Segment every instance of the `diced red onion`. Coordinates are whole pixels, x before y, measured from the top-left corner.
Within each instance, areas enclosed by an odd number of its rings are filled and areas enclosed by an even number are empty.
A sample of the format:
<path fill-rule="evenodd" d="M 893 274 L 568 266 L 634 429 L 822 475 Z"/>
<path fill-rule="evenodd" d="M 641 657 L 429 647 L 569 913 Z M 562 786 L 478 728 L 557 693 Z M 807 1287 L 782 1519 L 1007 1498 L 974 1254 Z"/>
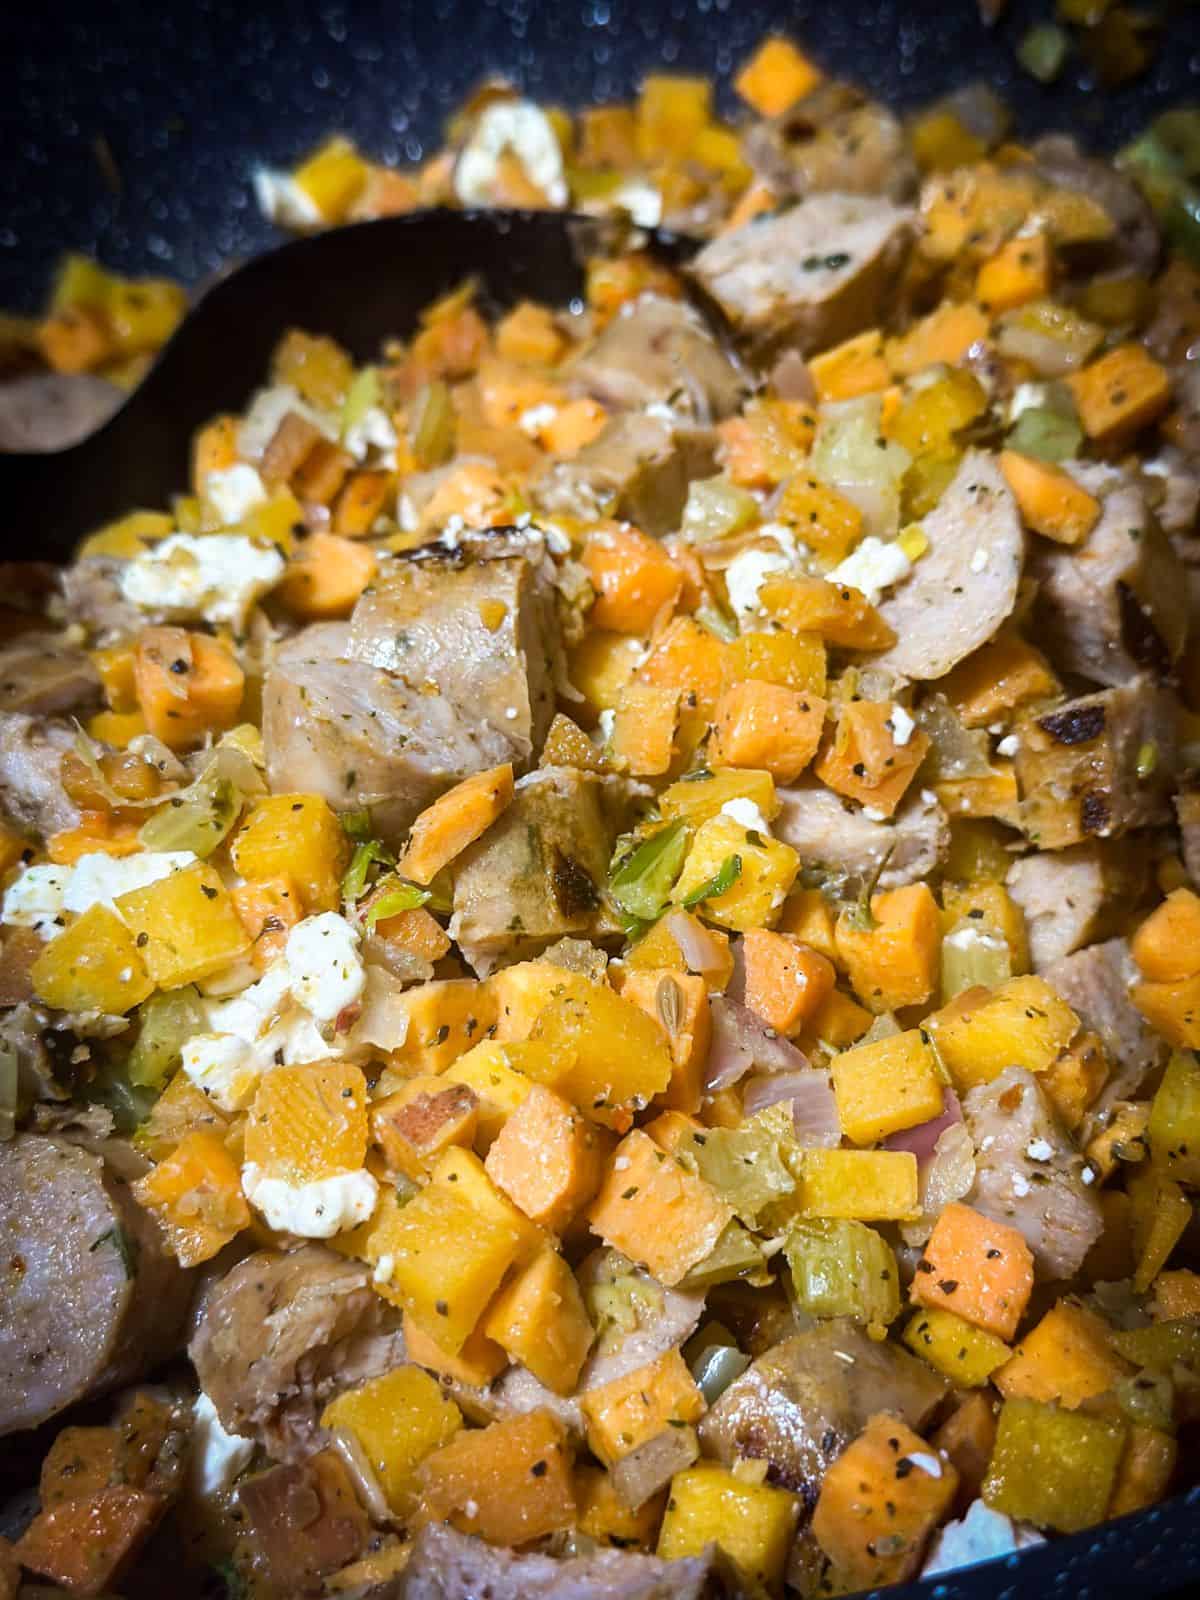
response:
<path fill-rule="evenodd" d="M 915 1155 L 920 1165 L 932 1160 L 937 1141 L 945 1130 L 963 1120 L 961 1106 L 953 1088 L 945 1087 L 943 1091 L 943 1110 L 938 1116 L 915 1126 L 892 1134 L 884 1139 L 883 1147 L 891 1151 L 908 1151 Z"/>
<path fill-rule="evenodd" d="M 774 1074 L 804 1070 L 808 1064 L 803 1054 L 787 1040 L 762 1024 L 745 1006 L 721 996 L 711 998 L 712 1038 L 706 1072 L 706 1088 L 716 1091 L 736 1083 L 753 1068 L 764 1074 Z"/>
<path fill-rule="evenodd" d="M 791 1101 L 797 1142 L 804 1148 L 835 1148 L 841 1141 L 841 1131 L 836 1102 L 827 1075 L 819 1070 L 808 1068 L 803 1070 L 751 1078 L 746 1088 L 743 1100 L 746 1115 L 752 1115 L 771 1105 Z"/>
<path fill-rule="evenodd" d="M 703 976 L 710 973 L 723 971 L 729 960 L 724 942 L 693 918 L 680 911 L 674 911 L 666 918 L 666 927 L 678 946 L 690 971 Z"/>

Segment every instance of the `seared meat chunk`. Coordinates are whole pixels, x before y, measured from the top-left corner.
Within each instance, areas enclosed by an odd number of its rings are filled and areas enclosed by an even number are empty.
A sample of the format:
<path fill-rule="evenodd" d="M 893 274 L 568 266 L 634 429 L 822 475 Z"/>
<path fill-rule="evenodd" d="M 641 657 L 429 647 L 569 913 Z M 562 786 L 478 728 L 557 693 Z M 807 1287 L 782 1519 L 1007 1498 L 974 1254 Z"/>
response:
<path fill-rule="evenodd" d="M 372 1290 L 368 1269 L 320 1245 L 310 1244 L 291 1252 L 259 1251 L 239 1263 L 210 1291 L 188 1350 L 202 1388 L 209 1395 L 226 1430 L 258 1439 L 280 1459 L 304 1454 L 317 1434 L 319 1415 L 331 1394 L 401 1365 L 405 1356 L 399 1313 Z"/>
<path fill-rule="evenodd" d="M 93 644 L 106 644 L 138 630 L 146 620 L 135 606 L 125 598 L 120 589 L 119 578 L 125 563 L 115 557 L 89 556 L 76 560 L 62 571 L 63 614 L 67 623 L 78 623 L 86 629 Z"/>
<path fill-rule="evenodd" d="M 702 1555 L 671 1561 L 634 1552 L 609 1550 L 561 1561 L 545 1555 L 500 1549 L 443 1524 L 430 1524 L 418 1534 L 397 1595 L 406 1600 L 463 1600 L 467 1597 L 485 1597 L 489 1600 L 720 1600 L 741 1594 L 743 1588 L 712 1546 Z"/>
<path fill-rule="evenodd" d="M 519 781 L 513 803 L 499 820 L 460 857 L 455 867 L 453 913 L 449 931 L 477 972 L 488 971 L 500 956 L 510 960 L 534 956 L 565 935 L 599 938 L 619 933 L 620 925 L 607 902 L 604 887 L 614 844 L 628 811 L 628 788 L 622 781 L 568 768 L 546 767 Z"/>
<path fill-rule="evenodd" d="M 1046 969 L 1043 976 L 1078 1015 L 1084 1027 L 1100 1036 L 1113 1071 L 1098 1101 L 1098 1111 L 1115 1101 L 1137 1095 L 1153 1071 L 1164 1063 L 1169 1048 L 1141 1015 L 1129 999 L 1129 986 L 1138 976 L 1125 939 L 1112 939 L 1066 956 Z"/>
<path fill-rule="evenodd" d="M 322 1451 L 304 1462 L 278 1464 L 243 1481 L 236 1496 L 251 1540 L 273 1582 L 290 1595 L 320 1592 L 320 1579 L 356 1559 L 365 1549 L 370 1531 L 367 1515 L 358 1499 L 349 1473 L 341 1458 L 332 1450 Z"/>
<path fill-rule="evenodd" d="M 612 418 L 599 435 L 573 458 L 555 463 L 533 488 L 538 504 L 547 512 L 592 518 L 615 515 L 624 517 L 652 535 L 663 536 L 678 529 L 690 481 L 716 472 L 715 439 L 709 430 L 676 424 L 657 416 L 633 413 Z"/>
<path fill-rule="evenodd" d="M 1017 731 L 1019 746 L 1015 763 L 1021 803 L 1021 825 L 1031 841 L 1049 850 L 1060 849 L 1092 837 L 1111 837 L 1168 820 L 1176 762 L 1176 706 L 1173 696 L 1144 677 L 1075 699 L 1050 712 L 1020 722 Z"/>
<path fill-rule="evenodd" d="M 768 1481 L 798 1493 L 809 1511 L 815 1506 L 826 1469 L 876 1412 L 889 1411 L 919 1430 L 946 1393 L 947 1385 L 930 1368 L 894 1344 L 873 1342 L 857 1324 L 840 1319 L 820 1324 L 769 1349 L 729 1386 L 703 1419 L 699 1427 L 706 1450 L 727 1464 L 741 1459 L 766 1460 Z"/>
<path fill-rule="evenodd" d="M 720 420 L 737 410 L 749 384 L 720 347 L 695 310 L 685 302 L 647 293 L 611 320 L 591 345 L 584 349 L 570 367 L 571 386 L 596 399 L 611 410 L 641 410 L 652 404 L 669 406 L 676 413 L 702 423 Z"/>
<path fill-rule="evenodd" d="M 877 660 L 893 672 L 912 679 L 937 679 L 991 638 L 1014 611 L 1026 545 L 1015 502 L 993 456 L 970 450 L 935 508 L 922 522 L 930 547 L 913 572 L 878 609 L 897 634 L 897 642 Z"/>
<path fill-rule="evenodd" d="M 917 186 L 917 171 L 901 124 L 892 112 L 878 102 L 866 101 L 858 90 L 846 84 L 826 82 L 780 115 L 752 124 L 743 143 L 745 158 L 779 198 L 790 199 L 825 192 L 884 195 L 898 203 L 912 198 Z"/>
<path fill-rule="evenodd" d="M 884 306 L 901 274 L 912 239 L 912 213 L 884 198 L 825 192 L 804 200 L 788 211 L 761 218 L 712 241 L 695 258 L 689 270 L 720 307 L 749 351 L 758 359 L 791 344 L 807 354 L 836 343 L 880 321 Z"/>
<path fill-rule="evenodd" d="M 991 1082 L 969 1090 L 963 1101 L 964 1117 L 976 1148 L 976 1178 L 965 1202 L 987 1216 L 1016 1228 L 1023 1235 L 1034 1257 L 1037 1274 L 1049 1280 L 1073 1278 L 1105 1225 L 1097 1194 L 1083 1182 L 1084 1161 L 1059 1124 L 1036 1078 L 1022 1067 L 1010 1067 Z"/>
<path fill-rule="evenodd" d="M 1153 274 L 1161 253 L 1161 242 L 1155 218 L 1138 185 L 1109 161 L 1083 154 L 1073 138 L 1062 135 L 1048 135 L 1036 141 L 1032 148 L 1037 174 L 1052 185 L 1079 191 L 1100 206 L 1111 217 L 1115 228 L 1113 239 L 1101 249 L 1088 251 L 1088 272 L 1100 270 Z"/>
<path fill-rule="evenodd" d="M 800 784 L 777 792 L 782 810 L 772 827 L 777 837 L 798 852 L 806 870 L 820 872 L 835 890 L 849 881 L 871 879 L 886 860 L 877 882 L 882 889 L 890 889 L 921 880 L 936 870 L 950 846 L 949 821 L 933 794 L 917 792 L 908 797 L 891 821 L 876 821 L 821 784 Z"/>
<path fill-rule="evenodd" d="M 0 452 L 48 452 L 64 449 L 76 443 L 107 421 L 126 397 L 124 390 L 100 378 L 84 374 L 34 373 L 0 384 Z"/>
<path fill-rule="evenodd" d="M 0 713 L 0 808 L 19 829 L 34 831 L 43 837 L 75 825 L 80 818 L 77 810 L 63 788 L 60 774 L 63 755 L 74 747 L 76 732 L 69 724 L 14 711 Z"/>
<path fill-rule="evenodd" d="M 33 1427 L 75 1402 L 139 1377 L 178 1348 L 194 1279 L 165 1253 L 156 1224 L 131 1198 L 127 1181 L 147 1166 L 130 1147 L 117 1141 L 87 1149 L 61 1136 L 24 1133 L 0 1145 L 0 1259 L 4 1264 L 3 1310 L 0 1314 L 0 1435 Z"/>
<path fill-rule="evenodd" d="M 451 551 L 435 544 L 390 563 L 357 604 L 351 619 L 347 654 L 350 659 L 387 672 L 403 688 L 426 699 L 436 694 L 451 703 L 477 734 L 505 744 L 505 750 L 486 766 L 509 760 L 522 771 L 542 744 L 554 711 L 554 675 L 557 646 L 553 591 L 530 556 L 541 558 L 540 544 L 496 530 L 488 537 L 466 541 Z"/>
<path fill-rule="evenodd" d="M 1059 669 L 1103 685 L 1121 685 L 1141 671 L 1164 678 L 1183 652 L 1189 625 L 1189 594 L 1185 570 L 1149 509 L 1141 487 L 1105 466 L 1090 464 L 1075 468 L 1074 476 L 1092 494 L 1102 498 L 1102 516 L 1085 543 L 1073 549 L 1038 540 L 1030 571 L 1039 584 L 1035 616 L 1035 634 Z"/>
<path fill-rule="evenodd" d="M 21 712 L 31 714 L 55 714 L 77 711 L 98 702 L 100 695 L 99 677 L 87 653 L 64 641 L 59 635 L 38 629 L 22 632 L 0 649 L 0 712 Z"/>
<path fill-rule="evenodd" d="M 1035 852 L 1016 861 L 1007 874 L 1008 891 L 1024 913 L 1034 970 L 1041 973 L 1056 961 L 1103 937 L 1138 898 L 1145 875 L 1140 853 L 1119 843 L 1098 840 L 1054 852 Z"/>
<path fill-rule="evenodd" d="M 619 1320 L 599 1320 L 597 1341 L 584 1366 L 577 1386 L 580 1393 L 605 1386 L 651 1363 L 670 1349 L 683 1344 L 697 1326 L 704 1309 L 704 1293 L 666 1287 L 616 1251 L 606 1248 L 592 1252 L 579 1267 L 578 1278 L 586 1295 L 602 1308 L 608 1293 L 623 1312 Z"/>

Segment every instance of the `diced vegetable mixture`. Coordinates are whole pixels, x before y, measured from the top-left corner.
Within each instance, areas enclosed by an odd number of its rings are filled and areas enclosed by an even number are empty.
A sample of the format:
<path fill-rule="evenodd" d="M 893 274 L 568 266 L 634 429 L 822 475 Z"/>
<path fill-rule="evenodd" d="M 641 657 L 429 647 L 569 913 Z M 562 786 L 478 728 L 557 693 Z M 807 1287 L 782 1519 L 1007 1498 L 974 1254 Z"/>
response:
<path fill-rule="evenodd" d="M 0 1430 L 41 1486 L 0 1544 L 0 1595 L 25 1578 L 88 1597 L 188 1565 L 231 1596 L 763 1595 L 817 1600 L 1012 1551 L 1150 1505 L 1196 1475 L 1188 1432 L 1200 1419 L 1200 538 L 1200 271 L 1129 175 L 1053 138 L 1027 148 L 950 101 L 906 124 L 774 38 L 740 72 L 743 124 L 715 121 L 706 82 L 651 77 L 637 103 L 567 115 L 488 88 L 457 115 L 447 150 L 414 175 L 383 170 L 334 140 L 291 176 L 261 175 L 264 200 L 305 228 L 437 202 L 614 209 L 707 237 L 684 269 L 632 238 L 587 263 L 583 304 L 489 306 L 464 282 L 363 367 L 327 338 L 292 329 L 242 412 L 206 424 L 177 497 L 92 532 L 66 571 L 8 565 L 0 651 Z M 56 370 L 131 376 L 183 309 L 166 285 L 124 285 L 74 261 L 35 339 Z"/>

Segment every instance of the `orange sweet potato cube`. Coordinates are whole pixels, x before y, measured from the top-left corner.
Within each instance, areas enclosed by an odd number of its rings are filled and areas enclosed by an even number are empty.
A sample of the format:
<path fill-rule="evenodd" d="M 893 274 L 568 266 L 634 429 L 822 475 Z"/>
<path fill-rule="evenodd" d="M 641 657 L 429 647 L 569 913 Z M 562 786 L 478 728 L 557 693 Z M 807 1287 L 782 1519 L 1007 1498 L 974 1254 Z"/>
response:
<path fill-rule="evenodd" d="M 413 822 L 408 843 L 398 869 L 403 875 L 422 885 L 428 885 L 439 871 L 486 831 L 511 802 L 513 795 L 513 770 L 510 762 L 466 778 L 429 805 Z"/>
<path fill-rule="evenodd" d="M 455 1528 L 501 1546 L 522 1545 L 573 1525 L 576 1517 L 570 1442 L 562 1424 L 546 1411 L 537 1411 L 480 1429 L 465 1429 L 423 1461 L 417 1471 L 422 1490 L 422 1521 L 450 1521 Z"/>
<path fill-rule="evenodd" d="M 938 906 L 927 884 L 921 882 L 872 896 L 871 909 L 874 926 L 860 927 L 851 913 L 845 910 L 837 919 L 836 936 L 838 953 L 857 996 L 876 1014 L 929 1000 L 939 980 L 942 931 Z"/>
<path fill-rule="evenodd" d="M 835 791 L 889 816 L 895 811 L 908 788 L 929 747 L 929 737 L 920 730 L 913 730 L 903 709 L 886 702 L 855 701 L 844 705 L 838 718 L 835 737 L 818 758 L 813 769 L 822 782 Z"/>
<path fill-rule="evenodd" d="M 598 1190 L 610 1141 L 599 1127 L 582 1116 L 562 1095 L 537 1083 L 504 1123 L 484 1160 L 488 1175 L 532 1221 L 560 1233 Z"/>
<path fill-rule="evenodd" d="M 690 1113 L 698 1110 L 703 1094 L 703 1076 L 711 1041 L 711 1018 L 706 980 L 699 975 L 659 968 L 627 970 L 621 990 L 622 997 L 631 1001 L 656 1020 L 663 1029 L 671 1052 L 673 1068 L 669 1086 L 657 1098 L 658 1104 Z"/>
<path fill-rule="evenodd" d="M 170 1250 L 185 1268 L 213 1258 L 237 1233 L 250 1224 L 250 1212 L 242 1191 L 239 1168 L 217 1133 L 197 1131 L 189 1133 L 167 1157 L 133 1185 L 134 1196 L 161 1224 Z"/>
<path fill-rule="evenodd" d="M 944 1308 L 1007 1341 L 1012 1339 L 1032 1292 L 1034 1278 L 1032 1254 L 1019 1230 L 955 1201 L 945 1206 L 934 1227 L 913 1280 L 911 1295 L 916 1303 Z"/>
<path fill-rule="evenodd" d="M 661 1282 L 673 1286 L 711 1252 L 732 1215 L 732 1208 L 705 1182 L 656 1145 L 642 1130 L 633 1130 L 618 1147 L 589 1214 L 590 1226 L 605 1242 L 646 1267 Z"/>
<path fill-rule="evenodd" d="M 743 937 L 743 951 L 746 973 L 746 1005 L 779 1034 L 791 1036 L 808 1026 L 835 987 L 836 971 L 831 961 L 819 952 L 787 935 L 763 929 L 749 929 Z"/>
<path fill-rule="evenodd" d="M 722 765 L 766 769 L 779 783 L 793 782 L 814 757 L 823 731 L 827 702 L 819 696 L 780 685 L 753 680 L 726 689 L 715 709 L 716 732 L 713 759 Z"/>
<path fill-rule="evenodd" d="M 669 558 L 658 541 L 632 527 L 612 523 L 591 534 L 584 545 L 583 562 L 597 596 L 590 620 L 596 628 L 640 635 L 649 633 L 656 619 L 674 605 L 683 585 L 683 573 Z"/>

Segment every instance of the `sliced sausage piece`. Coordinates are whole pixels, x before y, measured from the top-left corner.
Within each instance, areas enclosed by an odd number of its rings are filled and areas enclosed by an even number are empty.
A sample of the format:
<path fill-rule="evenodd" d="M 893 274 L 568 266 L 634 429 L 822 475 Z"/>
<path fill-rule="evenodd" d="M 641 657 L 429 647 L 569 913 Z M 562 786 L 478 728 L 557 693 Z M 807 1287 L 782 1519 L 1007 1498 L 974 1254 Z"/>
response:
<path fill-rule="evenodd" d="M 104 423 L 127 397 L 125 391 L 106 380 L 84 374 L 34 373 L 0 384 L 0 452 L 53 452 L 74 445 Z"/>
<path fill-rule="evenodd" d="M 1014 610 L 1024 561 L 1025 540 L 1015 502 L 993 455 L 970 450 L 937 505 L 922 523 L 930 548 L 906 581 L 877 608 L 897 634 L 897 643 L 877 659 L 879 664 L 903 676 L 923 680 L 939 678 L 993 636 Z"/>
<path fill-rule="evenodd" d="M 177 1349 L 191 1298 L 193 1277 L 164 1252 L 157 1226 L 130 1196 L 127 1182 L 147 1165 L 127 1146 L 115 1141 L 90 1150 L 59 1136 L 25 1133 L 0 1146 L 0 1260 L 3 1264 L 3 1309 L 0 1313 L 0 1435 L 36 1426 L 73 1403 L 138 1378 Z"/>
<path fill-rule="evenodd" d="M 676 424 L 661 417 L 638 412 L 612 417 L 598 436 L 572 459 L 556 462 L 533 487 L 534 498 L 546 512 L 592 518 L 621 515 L 652 535 L 660 537 L 678 530 L 691 479 L 712 475 L 716 470 L 715 437 L 709 430 Z"/>
<path fill-rule="evenodd" d="M 1060 1126 L 1036 1078 L 1021 1067 L 1009 1067 L 991 1082 L 969 1091 L 963 1101 L 964 1117 L 976 1148 L 976 1178 L 965 1202 L 989 1217 L 1017 1228 L 1030 1248 L 1040 1277 L 1054 1281 L 1073 1277 L 1105 1225 L 1096 1192 L 1083 1181 L 1084 1161 Z"/>
<path fill-rule="evenodd" d="M 1185 572 L 1165 533 L 1151 514 L 1142 487 L 1101 464 L 1083 464 L 1072 473 L 1088 492 L 1102 499 L 1102 515 L 1087 540 L 1078 547 L 1064 547 L 1037 540 L 1029 568 L 1039 584 L 1034 633 L 1060 670 L 1102 685 L 1120 685 L 1142 671 L 1162 679 L 1182 654 L 1189 628 L 1189 591 Z"/>
<path fill-rule="evenodd" d="M 303 1454 L 318 1434 L 318 1419 L 326 1401 L 335 1392 L 390 1370 L 405 1361 L 399 1313 L 372 1289 L 368 1269 L 320 1245 L 310 1244 L 291 1252 L 259 1251 L 239 1263 L 209 1292 L 188 1350 L 199 1380 L 227 1431 L 259 1439 L 277 1459 Z"/>
<path fill-rule="evenodd" d="M 1068 955 L 1047 968 L 1043 976 L 1078 1015 L 1084 1027 L 1100 1035 L 1112 1070 L 1095 1108 L 1098 1113 L 1117 1100 L 1136 1097 L 1154 1071 L 1166 1061 L 1168 1046 L 1135 1008 L 1129 997 L 1129 985 L 1139 977 L 1125 939 L 1112 939 Z"/>
<path fill-rule="evenodd" d="M 0 712 L 0 807 L 20 830 L 32 830 L 43 837 L 78 824 L 80 814 L 62 787 L 61 766 L 63 755 L 74 748 L 77 733 L 68 722 L 17 712 Z"/>
<path fill-rule="evenodd" d="M 1100 252 L 1090 252 L 1088 265 L 1092 274 L 1098 269 L 1131 271 L 1151 276 L 1157 267 L 1161 252 L 1161 241 L 1154 215 L 1138 185 L 1109 161 L 1084 155 L 1073 138 L 1063 135 L 1045 135 L 1031 147 L 1038 175 L 1054 186 L 1080 191 L 1110 215 L 1117 231 L 1110 244 Z"/>
<path fill-rule="evenodd" d="M 786 200 L 824 192 L 883 195 L 899 203 L 911 199 L 916 190 L 918 175 L 903 127 L 891 110 L 876 102 L 864 102 L 861 93 L 850 86 L 827 82 L 778 116 L 751 124 L 742 144 L 747 161 L 777 196 Z"/>
<path fill-rule="evenodd" d="M 919 1430 L 946 1393 L 948 1385 L 927 1366 L 892 1343 L 876 1343 L 851 1321 L 841 1319 L 823 1323 L 766 1351 L 725 1391 L 701 1421 L 700 1432 L 706 1451 L 729 1465 L 741 1459 L 766 1460 L 768 1481 L 798 1493 L 809 1513 L 815 1505 L 826 1469 L 875 1413 L 886 1410 Z"/>
<path fill-rule="evenodd" d="M 1093 837 L 1108 838 L 1168 820 L 1177 758 L 1175 697 L 1146 678 L 1136 678 L 1126 684 L 1075 699 L 1054 710 L 1019 723 L 1015 769 L 1020 792 L 1020 825 L 1033 843 L 1054 851 Z"/>
<path fill-rule="evenodd" d="M 61 580 L 65 621 L 85 627 L 93 644 L 106 644 L 137 631 L 146 619 L 121 592 L 119 580 L 126 563 L 113 557 L 87 556 L 76 560 L 62 570 Z"/>
<path fill-rule="evenodd" d="M 1058 960 L 1102 938 L 1122 919 L 1139 896 L 1145 875 L 1141 853 L 1122 848 L 1120 842 L 1094 841 L 1054 852 L 1035 852 L 1014 862 L 1005 880 L 1010 894 L 1024 913 L 1034 970 L 1041 973 Z"/>
<path fill-rule="evenodd" d="M 501 954 L 512 960 L 538 955 L 550 944 L 567 935 L 592 939 L 615 935 L 621 928 L 604 896 L 608 869 L 617 835 L 628 816 L 628 789 L 623 781 L 567 768 L 545 767 L 518 781 L 514 801 L 501 818 L 458 858 L 454 876 L 453 916 L 448 930 L 478 974 L 485 974 Z"/>
<path fill-rule="evenodd" d="M 757 219 L 709 243 L 692 261 L 689 271 L 723 311 L 747 350 L 758 360 L 789 344 L 807 354 L 834 344 L 878 322 L 902 272 L 913 237 L 914 212 L 879 196 L 826 193 L 813 195 L 787 211 Z"/>
<path fill-rule="evenodd" d="M 776 793 L 782 809 L 772 826 L 776 836 L 799 853 L 807 869 L 821 872 L 834 892 L 851 880 L 862 883 L 878 874 L 878 886 L 886 890 L 924 879 L 936 869 L 949 851 L 950 835 L 948 818 L 931 791 L 912 793 L 890 821 L 876 821 L 821 784 L 799 784 Z"/>
<path fill-rule="evenodd" d="M 737 410 L 749 387 L 748 381 L 724 353 L 694 308 L 682 301 L 646 293 L 611 320 L 594 341 L 572 362 L 568 376 L 572 387 L 615 410 L 641 410 L 650 405 L 667 405 L 674 412 L 702 424 L 722 419 Z"/>
<path fill-rule="evenodd" d="M 87 653 L 66 642 L 56 634 L 37 629 L 21 633 L 0 651 L 0 711 L 34 714 L 55 714 L 79 711 L 100 701 L 100 682 L 98 674 Z"/>
<path fill-rule="evenodd" d="M 717 1600 L 738 1595 L 743 1590 L 713 1544 L 702 1554 L 672 1561 L 635 1552 L 612 1549 L 564 1560 L 533 1552 L 520 1553 L 495 1547 L 443 1524 L 429 1524 L 418 1533 L 403 1578 L 403 1600 L 463 1600 L 467 1596 L 498 1600 Z"/>

